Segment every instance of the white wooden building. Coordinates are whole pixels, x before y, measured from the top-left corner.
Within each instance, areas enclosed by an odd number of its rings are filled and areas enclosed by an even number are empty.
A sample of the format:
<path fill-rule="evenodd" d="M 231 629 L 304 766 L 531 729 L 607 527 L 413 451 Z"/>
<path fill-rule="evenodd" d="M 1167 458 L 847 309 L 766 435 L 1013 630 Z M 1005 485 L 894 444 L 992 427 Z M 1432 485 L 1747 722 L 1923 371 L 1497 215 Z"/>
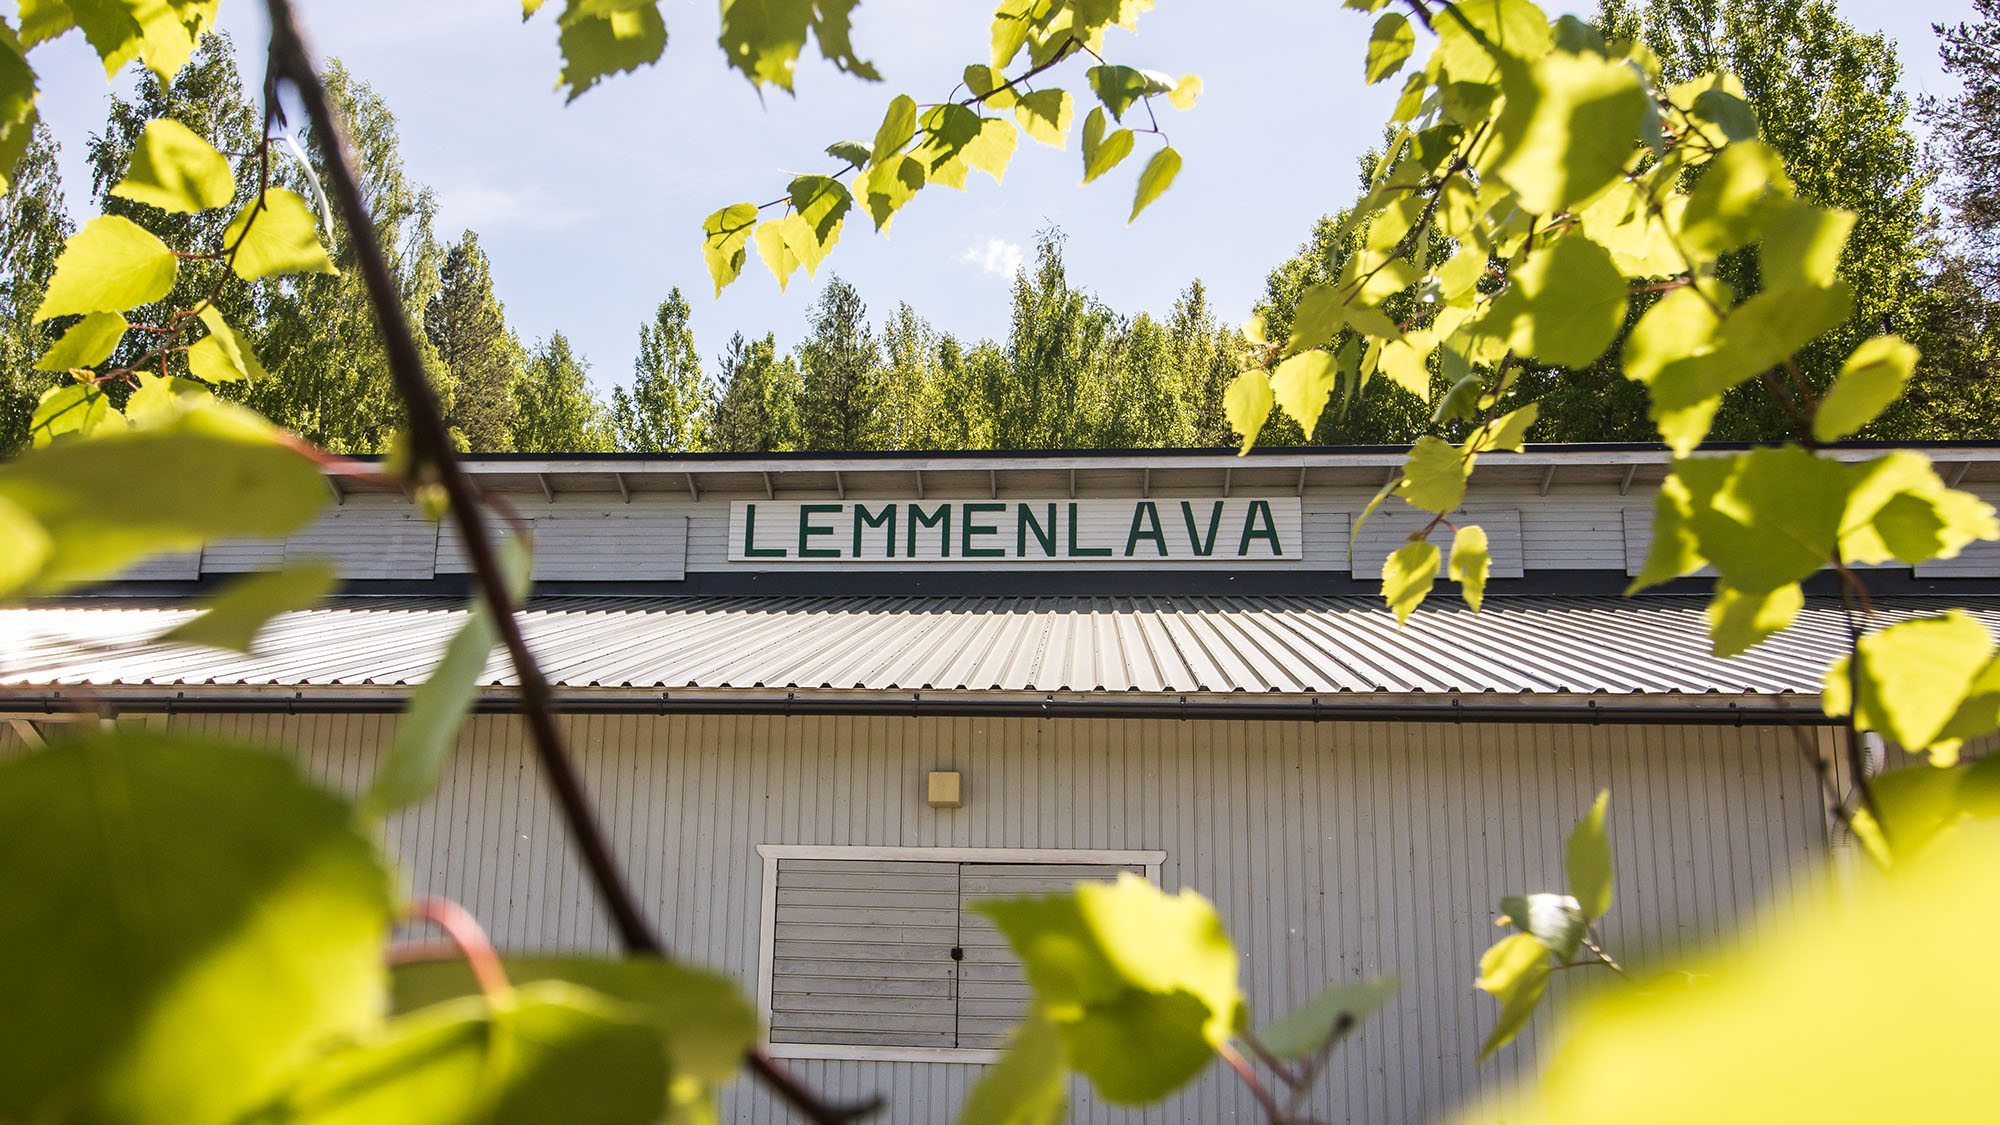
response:
<path fill-rule="evenodd" d="M 1645 559 L 1652 493 L 1668 459 L 1654 447 L 1545 447 L 1482 459 L 1465 510 L 1491 534 L 1495 562 L 1485 611 L 1475 616 L 1445 588 L 1400 631 L 1376 598 L 1374 574 L 1417 519 L 1392 503 L 1353 536 L 1352 521 L 1402 456 L 1392 450 L 1187 453 L 485 458 L 469 467 L 535 526 L 537 582 L 524 627 L 560 697 L 574 753 L 639 898 L 678 955 L 732 972 L 766 1012 L 772 1049 L 821 1089 L 889 1098 L 888 1121 L 948 1121 L 1026 995 L 1003 947 L 967 905 L 1129 869 L 1212 897 L 1243 954 L 1243 980 L 1259 1019 L 1272 1019 L 1332 981 L 1395 974 L 1403 990 L 1343 1048 L 1314 1105 L 1330 1121 L 1427 1121 L 1536 1057 L 1532 1038 L 1476 1067 L 1494 1006 L 1471 985 L 1500 895 L 1560 885 L 1562 837 L 1600 788 L 1610 787 L 1618 902 L 1604 932 L 1624 959 L 1644 964 L 1712 936 L 1826 852 L 1832 834 L 1808 755 L 1832 750 L 1815 693 L 1845 625 L 1821 589 L 1792 632 L 1730 662 L 1708 655 L 1699 579 L 1628 600 L 1616 597 Z M 101 590 L 0 613 L 0 739 L 31 740 L 79 709 L 293 746 L 315 774 L 350 792 L 365 785 L 405 698 L 462 618 L 467 566 L 461 546 L 392 493 L 333 486 L 339 503 L 291 540 L 233 543 L 151 563 Z M 498 655 L 440 792 L 389 828 L 412 891 L 459 899 L 510 949 L 613 949 L 613 938 L 563 835 L 516 717 L 512 669 Z M 326 606 L 277 620 L 251 657 L 150 641 L 189 612 L 188 597 L 239 574 L 310 555 L 337 559 L 347 584 Z M 2000 624 L 2000 548 L 1979 544 L 1952 561 L 1870 575 L 1886 614 L 1961 604 Z M 1219 1067 L 1167 1105 L 1132 1113 L 1075 1092 L 1076 1121 L 1256 1121 L 1256 1106 Z M 2000 500 L 2000 446 L 1933 448 L 1946 478 Z M 784 1118 L 756 1089 L 739 1084 L 725 1108 L 739 1122 Z"/>

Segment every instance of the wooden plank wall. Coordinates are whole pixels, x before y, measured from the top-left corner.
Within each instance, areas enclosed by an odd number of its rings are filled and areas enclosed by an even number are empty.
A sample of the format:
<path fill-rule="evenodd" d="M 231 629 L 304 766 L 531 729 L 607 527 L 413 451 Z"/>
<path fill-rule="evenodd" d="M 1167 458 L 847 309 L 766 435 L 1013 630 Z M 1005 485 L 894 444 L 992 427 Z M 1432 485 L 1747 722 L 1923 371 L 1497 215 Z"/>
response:
<path fill-rule="evenodd" d="M 638 895 L 677 952 L 735 975 L 751 993 L 757 968 L 762 843 L 1134 849 L 1164 848 L 1163 887 L 1197 887 L 1216 900 L 1244 957 L 1243 981 L 1260 1020 L 1269 1020 L 1331 981 L 1391 973 L 1404 981 L 1400 996 L 1345 1047 L 1317 1095 L 1316 1114 L 1336 1122 L 1435 1120 L 1486 1082 L 1535 1063 L 1536 1046 L 1524 1042 L 1482 1069 L 1474 1063 L 1494 1005 L 1470 986 L 1501 894 L 1560 886 L 1562 840 L 1600 787 L 1611 787 L 1618 902 L 1604 929 L 1610 948 L 1641 969 L 1717 932 L 1806 869 L 1826 845 L 1821 801 L 1790 734 L 1781 728 L 1655 727 L 1173 721 L 612 716 L 565 719 L 589 785 Z M 578 870 L 515 719 L 489 715 L 472 720 L 436 797 L 389 826 L 412 892 L 445 894 L 468 905 L 505 947 L 610 950 L 613 940 Z M 397 720 L 390 716 L 176 716 L 174 727 L 295 745 L 313 773 L 350 792 L 364 785 Z M 796 1062 L 808 1082 L 843 1095 L 887 1094 L 890 1121 L 948 1121 L 978 1069 L 961 1063 Z M 1080 1098 L 1077 1122 L 1257 1120 L 1254 1105 L 1214 1070 L 1172 1103 L 1143 1113 L 1117 1110 Z M 935 768 L 963 772 L 965 807 L 934 811 L 924 802 L 924 773 Z M 759 1092 L 738 1086 L 725 1108 L 736 1122 L 785 1120 Z"/>

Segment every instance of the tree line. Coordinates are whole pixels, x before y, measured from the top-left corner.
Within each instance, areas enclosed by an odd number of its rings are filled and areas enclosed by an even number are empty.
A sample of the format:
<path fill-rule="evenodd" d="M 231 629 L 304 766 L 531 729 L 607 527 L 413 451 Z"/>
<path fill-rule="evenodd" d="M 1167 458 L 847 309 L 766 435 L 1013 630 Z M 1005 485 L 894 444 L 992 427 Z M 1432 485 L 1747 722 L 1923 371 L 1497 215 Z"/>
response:
<path fill-rule="evenodd" d="M 386 248 L 457 441 L 468 451 L 603 452 L 1210 447 L 1234 443 L 1221 399 L 1248 346 L 1243 329 L 1214 307 L 1201 281 L 1190 281 L 1164 315 L 1120 313 L 1068 276 L 1060 230 L 1045 230 L 1012 285 L 1010 326 L 1004 339 L 962 340 L 903 303 L 873 322 L 863 294 L 835 275 L 816 296 L 807 337 L 793 345 L 737 334 L 706 359 L 689 325 L 689 301 L 673 288 L 640 330 L 632 375 L 603 398 L 593 386 L 588 362 L 560 331 L 530 344 L 510 328 L 476 231 L 440 237 L 435 196 L 404 170 L 393 113 L 378 93 L 334 62 L 327 83 L 350 119 L 378 238 Z M 1917 343 L 1925 358 L 1903 401 L 1864 435 L 1892 439 L 1986 438 L 2000 429 L 2000 240 L 1990 111 L 2000 84 L 1994 0 L 1976 0 L 1976 21 L 1936 28 L 1946 69 L 1966 85 L 1959 97 L 1910 103 L 1891 41 L 1850 27 L 1826 0 L 1604 0 L 1599 25 L 1649 45 L 1670 78 L 1733 70 L 1803 198 L 1858 214 L 1841 270 L 1859 295 L 1851 324 L 1799 357 L 1797 378 L 1822 392 L 1855 341 L 1888 330 Z M 232 392 L 273 420 L 339 453 L 385 452 L 401 421 L 345 233 L 329 216 L 339 273 L 259 283 L 223 300 L 229 321 L 247 326 L 268 373 Z M 36 398 L 63 376 L 34 370 L 34 361 L 68 324 L 31 322 L 63 241 L 72 232 L 52 138 L 40 126 L 0 207 L 0 452 L 22 445 Z M 88 142 L 92 201 L 168 237 L 202 221 L 107 195 L 149 119 L 176 116 L 230 153 L 254 149 L 260 116 L 244 88 L 229 39 L 215 34 L 169 86 L 140 82 L 130 100 L 114 97 L 103 129 Z M 1616 348 L 1586 370 L 1527 367 L 1521 377 L 1543 408 L 1530 438 L 1541 441 L 1649 440 L 1646 391 L 1621 375 Z M 1339 396 L 1308 435 L 1277 410 L 1259 439 L 1266 444 L 1406 443 L 1439 427 L 1421 397 L 1400 382 L 1379 376 Z M 1337 276 L 1364 238 L 1337 212 L 1320 220 L 1298 252 L 1272 270 L 1252 316 L 1269 336 L 1288 333 L 1301 292 Z M 1718 439 L 1755 439 L 1783 434 L 1787 424 L 1755 386 L 1728 397 L 1713 430 Z M 263 177 L 310 195 L 321 152 L 305 134 L 298 162 L 237 171 L 251 185 Z M 1724 264 L 1722 281 L 1747 292 L 1757 287 L 1755 254 L 1745 250 Z M 1928 149 L 1911 128 L 1920 116 L 1932 129 Z M 1434 360 L 1430 392 L 1448 389 Z M 1651 306 L 1635 299 L 1627 328 Z M 132 341 L 106 363 L 127 363 Z"/>

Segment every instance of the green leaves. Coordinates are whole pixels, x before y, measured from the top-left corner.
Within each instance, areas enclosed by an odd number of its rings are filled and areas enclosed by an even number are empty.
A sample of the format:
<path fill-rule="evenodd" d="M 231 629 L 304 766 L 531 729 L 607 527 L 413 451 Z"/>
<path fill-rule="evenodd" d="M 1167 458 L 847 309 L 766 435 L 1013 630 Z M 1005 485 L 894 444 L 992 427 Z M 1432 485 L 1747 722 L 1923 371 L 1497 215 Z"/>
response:
<path fill-rule="evenodd" d="M 1761 593 L 1747 593 L 1728 587 L 1719 588 L 1706 612 L 1709 621 L 1714 655 L 1725 658 L 1740 654 L 1790 626 L 1803 606 L 1803 592 L 1800 585 L 1794 583 Z"/>
<path fill-rule="evenodd" d="M 534 982 L 563 982 L 589 989 L 601 1000 L 620 1005 L 620 1017 L 647 1025 L 657 1035 L 655 1050 L 663 1053 L 668 1069 L 669 1122 L 711 1120 L 715 1090 L 735 1078 L 758 1033 L 757 1017 L 732 980 L 651 957 L 611 960 L 574 955 L 508 957 L 503 965 L 507 978 L 517 986 L 533 986 Z M 463 960 L 424 961 L 396 967 L 392 979 L 394 1007 L 397 1012 L 423 1011 L 427 1006 L 477 994 L 477 981 Z"/>
<path fill-rule="evenodd" d="M 1855 213 L 1794 202 L 1777 210 L 1768 224 L 1758 251 L 1762 284 L 1767 291 L 1802 286 L 1824 287 L 1833 284 L 1845 244 L 1856 218 Z"/>
<path fill-rule="evenodd" d="M 1122 115 L 1133 103 L 1146 96 L 1172 92 L 1177 84 L 1168 77 L 1126 66 L 1101 65 L 1087 69 L 1086 76 L 1091 88 L 1114 119 L 1122 121 Z"/>
<path fill-rule="evenodd" d="M 1162 147 L 1148 162 L 1139 179 L 1133 207 L 1127 223 L 1135 220 L 1140 212 L 1169 188 L 1182 165 L 1182 157 L 1172 147 Z"/>
<path fill-rule="evenodd" d="M 665 1115 L 669 1070 L 655 1031 L 624 1005 L 565 982 L 546 981 L 529 984 L 492 999 L 470 998 L 439 1005 L 393 1021 L 385 1030 L 316 1064 L 267 1114 L 285 1125 L 368 1125 L 389 1120 L 462 1124 L 566 1121 L 615 1123 L 656 1121 Z"/>
<path fill-rule="evenodd" d="M 1938 741 L 1992 655 L 1993 638 L 1983 624 L 1963 611 L 1953 610 L 1943 615 L 1900 622 L 1859 640 L 1852 677 L 1859 691 L 1850 691 L 1849 658 L 1836 662 L 1827 672 L 1822 704 L 1828 715 L 1846 715 L 1851 711 L 1860 728 L 1877 731 L 1912 753 L 1924 751 Z"/>
<path fill-rule="evenodd" d="M 124 316 L 114 311 L 92 312 L 75 324 L 34 363 L 37 370 L 59 371 L 94 367 L 108 358 L 116 349 L 129 325 Z"/>
<path fill-rule="evenodd" d="M 239 278 L 248 281 L 268 276 L 295 273 L 338 274 L 319 239 L 315 215 L 302 196 L 280 187 L 266 190 L 260 200 L 253 200 L 230 224 L 224 234 L 225 245 L 236 247 L 230 265 Z"/>
<path fill-rule="evenodd" d="M 1266 421 L 1275 402 L 1275 395 L 1270 379 L 1261 369 L 1250 369 L 1236 375 L 1224 390 L 1224 410 L 1229 425 L 1243 439 L 1239 454 L 1247 454 Z"/>
<path fill-rule="evenodd" d="M 500 636 L 495 608 L 480 596 L 423 685 L 414 692 L 397 727 L 394 742 L 381 763 L 364 803 L 364 810 L 377 817 L 423 799 L 433 790 L 454 744 L 461 721 L 478 696 L 480 676 Z M 503 538 L 496 548 L 509 599 L 518 604 L 527 591 L 531 570 L 529 548 L 521 537 Z"/>
<path fill-rule="evenodd" d="M 1257 1041 L 1281 1062 L 1307 1057 L 1322 1049 L 1332 1038 L 1364 1020 L 1389 1000 L 1400 987 L 1396 978 L 1368 978 L 1357 982 L 1332 985 L 1308 1002 L 1257 1034 Z"/>
<path fill-rule="evenodd" d="M 1382 570 L 1383 597 L 1396 616 L 1400 628 L 1428 594 L 1438 574 L 1440 558 L 1437 546 L 1425 539 L 1408 543 L 1386 558 Z"/>
<path fill-rule="evenodd" d="M 1070 1066 L 1088 1076 L 1105 1099 L 1128 1104 L 1157 1100 L 1195 1077 L 1243 1020 L 1244 1004 L 1237 982 L 1237 956 L 1212 905 L 1190 890 L 1170 897 L 1129 872 L 1113 884 L 1082 884 L 1069 896 L 989 902 L 980 907 L 1004 933 L 1023 964 L 1041 1010 L 1057 1030 Z"/>
<path fill-rule="evenodd" d="M 1571 234 L 1518 267 L 1509 288 L 1495 299 L 1487 316 L 1477 323 L 1476 330 L 1502 340 L 1512 351 L 1554 365 L 1575 368 L 1587 367 L 1610 345 L 1623 325 L 1627 299 L 1625 278 L 1604 248 L 1580 236 Z"/>
<path fill-rule="evenodd" d="M 114 574 L 146 555 L 194 548 L 211 539 L 285 535 L 308 522 L 329 497 L 317 464 L 286 443 L 270 424 L 236 408 L 215 405 L 189 413 L 160 428 L 107 433 L 85 441 L 60 442 L 0 466 L 0 494 L 42 525 L 52 548 L 25 588 L 41 592 Z"/>
<path fill-rule="evenodd" d="M 340 800 L 306 783 L 285 757 L 200 741 L 167 738 L 128 729 L 85 736 L 0 764 L 0 855 L 7 856 L 8 908 L 0 913 L 0 955 L 12 969 L 0 977 L 0 1116 L 17 1120 L 110 1120 L 169 1123 L 234 1120 L 272 1094 L 279 1080 L 327 1042 L 358 1033 L 376 1019 L 385 994 L 380 949 L 389 932 L 390 876 Z"/>
<path fill-rule="evenodd" d="M 1553 52 L 1528 65 L 1508 64 L 1501 86 L 1507 98 L 1496 125 L 1497 138 L 1486 159 L 1492 173 L 1516 191 L 1525 209 L 1549 215 L 1593 196 L 1619 176 L 1632 155 L 1640 125 L 1647 109 L 1647 96 L 1634 68 L 1593 55 Z"/>
<path fill-rule="evenodd" d="M 1134 148 L 1134 135 L 1131 129 L 1121 128 L 1106 135 L 1107 124 L 1102 108 L 1094 108 L 1088 116 L 1082 132 L 1082 153 L 1085 172 L 1083 181 L 1086 185 L 1122 161 Z"/>
<path fill-rule="evenodd" d="M 219 311 L 211 304 L 202 309 L 200 319 L 210 333 L 190 348 L 187 355 L 189 369 L 196 377 L 214 383 L 263 378 L 266 374 L 245 337 L 226 322 Z"/>
<path fill-rule="evenodd" d="M 111 408 L 108 397 L 94 382 L 53 385 L 41 395 L 30 421 L 32 446 L 39 449 L 66 434 L 86 435 L 104 427 L 125 428 L 123 415 Z"/>
<path fill-rule="evenodd" d="M 703 251 L 718 297 L 724 288 L 739 276 L 747 256 L 747 245 L 758 215 L 758 208 L 753 203 L 742 203 L 723 208 L 710 215 L 703 223 Z"/>
<path fill-rule="evenodd" d="M 251 653 L 258 633 L 276 615 L 311 608 L 339 585 L 338 571 L 326 562 L 307 562 L 239 579 L 203 603 L 202 613 L 161 635 L 161 641 L 226 649 L 244 653 Z"/>
<path fill-rule="evenodd" d="M 1546 53 L 1553 41 L 1548 20 L 1538 8 L 1524 0 L 1467 0 L 1452 5 L 1431 22 L 1438 37 L 1437 58 L 1451 79 L 1462 82 L 1489 83 L 1499 79 L 1503 63 L 1510 60 L 1532 60 Z"/>
<path fill-rule="evenodd" d="M 874 66 L 856 55 L 851 40 L 851 16 L 857 0 L 723 0 L 719 42 L 731 66 L 741 71 L 756 88 L 770 83 L 792 93 L 796 61 L 809 31 L 817 39 L 822 55 L 842 71 L 870 81 L 879 81 L 881 76 Z"/>
<path fill-rule="evenodd" d="M 1336 388 L 1340 374 L 1334 354 L 1321 350 L 1308 350 L 1284 359 L 1270 377 L 1270 390 L 1277 404 L 1296 420 L 1305 434 L 1311 435 L 1332 391 Z"/>
<path fill-rule="evenodd" d="M 1813 432 L 1816 441 L 1829 442 L 1845 437 L 1869 423 L 1900 396 L 1919 359 L 1918 349 L 1896 336 L 1878 336 L 1863 342 L 1848 358 L 1835 382 L 1817 405 L 1813 416 Z"/>
<path fill-rule="evenodd" d="M 1490 567 L 1491 558 L 1487 535 L 1480 526 L 1468 525 L 1456 529 L 1450 557 L 1448 574 L 1451 579 L 1460 583 L 1463 597 L 1475 613 L 1481 608 L 1485 583 Z"/>
<path fill-rule="evenodd" d="M 1691 251 L 1712 256 L 1757 240 L 1768 220 L 1790 200 L 1791 188 L 1780 157 L 1762 142 L 1750 141 L 1730 146 L 1705 166 L 1700 179 L 1690 193 L 1682 221 L 1681 238 Z"/>
<path fill-rule="evenodd" d="M 1397 491 L 1406 501 L 1416 507 L 1438 514 L 1448 513 L 1462 504 L 1473 459 L 1439 438 L 1426 436 L 1414 443 L 1404 469 L 1404 477 Z"/>
<path fill-rule="evenodd" d="M 1057 1125 L 1062 1120 L 1066 1091 L 1067 1062 L 1060 1033 L 1037 1006 L 1011 1034 L 1005 1056 L 995 1065 L 986 1070 L 968 1096 L 958 1125 Z"/>
<path fill-rule="evenodd" d="M 1395 13 L 1389 13 L 1380 17 L 1374 25 L 1367 50 L 1365 65 L 1365 74 L 1368 84 L 1372 85 L 1392 76 L 1401 69 L 1413 51 L 1415 41 L 1414 32 L 1405 18 Z"/>
<path fill-rule="evenodd" d="M 879 165 L 893 155 L 900 152 L 913 138 L 916 126 L 916 110 L 914 100 L 907 95 L 898 95 L 890 102 L 874 139 L 871 151 L 871 165 Z"/>
<path fill-rule="evenodd" d="M 1074 101 L 1067 91 L 1059 89 L 1042 89 L 1021 96 L 1015 107 L 1016 120 L 1023 132 L 1033 139 L 1060 149 L 1065 147 L 1065 137 L 1073 121 Z"/>
<path fill-rule="evenodd" d="M 667 30 L 654 0 L 569 0 L 558 22 L 558 40 L 564 63 L 558 84 L 569 88 L 568 101 L 572 101 L 606 77 L 657 62 L 666 47 Z"/>
<path fill-rule="evenodd" d="M 788 191 L 794 212 L 784 220 L 783 235 L 786 246 L 812 276 L 840 235 L 844 216 L 852 208 L 853 199 L 847 187 L 838 180 L 825 176 L 800 176 L 791 183 Z"/>
<path fill-rule="evenodd" d="M 36 324 L 61 315 L 120 311 L 160 300 L 171 290 L 177 275 L 177 262 L 171 251 L 156 237 L 124 217 L 100 215 L 67 240 L 41 304 L 34 314 Z"/>
<path fill-rule="evenodd" d="M 136 145 L 131 164 L 123 180 L 110 189 L 109 194 L 175 212 L 190 213 L 226 205 L 234 197 L 236 184 L 229 163 L 212 145 L 183 124 L 171 118 L 157 118 L 148 122 Z"/>
<path fill-rule="evenodd" d="M 1589 813 L 1573 827 L 1565 851 L 1565 868 L 1569 889 L 1584 916 L 1592 922 L 1608 914 L 1613 900 L 1613 868 L 1611 851 L 1605 828 L 1605 819 L 1609 796 L 1609 789 L 1599 792 Z"/>
<path fill-rule="evenodd" d="M 1541 999 L 1553 970 L 1547 948 L 1531 933 L 1522 932 L 1511 935 L 1492 946 L 1481 957 L 1476 987 L 1500 999 L 1502 1007 L 1496 1024 L 1482 1045 L 1479 1058 L 1483 1061 L 1511 1040 L 1532 1016 Z"/>

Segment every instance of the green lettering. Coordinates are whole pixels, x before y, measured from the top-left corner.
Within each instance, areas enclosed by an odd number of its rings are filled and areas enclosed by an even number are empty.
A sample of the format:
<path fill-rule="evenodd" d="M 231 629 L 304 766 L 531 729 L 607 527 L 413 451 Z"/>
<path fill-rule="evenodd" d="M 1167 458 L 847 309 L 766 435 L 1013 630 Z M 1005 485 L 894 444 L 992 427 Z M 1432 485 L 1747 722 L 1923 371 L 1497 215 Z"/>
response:
<path fill-rule="evenodd" d="M 1213 506 L 1205 541 L 1199 534 L 1191 503 L 1182 500 L 1181 505 L 1192 549 L 1197 556 L 1207 557 L 1212 555 L 1224 505 L 1224 501 L 1216 501 Z"/>
<path fill-rule="evenodd" d="M 939 506 L 935 512 L 926 514 L 919 504 L 908 504 L 907 553 L 910 558 L 917 558 L 917 536 L 919 527 L 939 527 L 941 531 L 940 544 L 940 557 L 950 557 L 951 532 L 951 505 L 947 503 Z"/>
<path fill-rule="evenodd" d="M 972 541 L 975 534 L 995 534 L 998 530 L 997 525 L 975 524 L 975 518 L 984 513 L 997 513 L 1005 511 L 1006 505 L 1001 503 L 970 503 L 965 506 L 961 526 L 961 556 L 966 558 L 983 557 L 1004 557 L 1004 549 L 999 547 L 974 547 Z"/>
<path fill-rule="evenodd" d="M 1250 503 L 1239 545 L 1238 558 L 1247 556 L 1252 539 L 1263 539 L 1269 542 L 1273 557 L 1283 557 L 1284 553 L 1267 500 L 1255 500 Z M 1258 528 L 1260 514 L 1262 529 Z"/>
<path fill-rule="evenodd" d="M 1056 538 L 1057 516 L 1055 503 L 1051 502 L 1047 508 L 1047 529 L 1036 518 L 1032 509 L 1026 504 L 1017 504 L 1017 557 L 1025 558 L 1027 553 L 1027 539 L 1031 528 L 1046 557 L 1055 557 L 1057 549 Z"/>
<path fill-rule="evenodd" d="M 1150 539 L 1155 543 L 1159 557 L 1168 556 L 1168 550 L 1164 534 L 1159 521 L 1156 503 L 1149 501 L 1142 501 L 1136 506 L 1124 551 L 1126 557 L 1133 556 L 1138 542 L 1142 539 Z M 1142 530 L 1142 522 L 1148 525 L 1151 530 Z"/>
<path fill-rule="evenodd" d="M 863 558 L 863 527 L 886 527 L 884 544 L 887 558 L 896 558 L 896 505 L 891 503 L 880 513 L 871 513 L 864 504 L 856 503 L 853 532 L 853 558 Z"/>
<path fill-rule="evenodd" d="M 813 516 L 821 514 L 837 513 L 843 510 L 844 504 L 805 504 L 799 508 L 799 542 L 798 557 L 803 558 L 840 558 L 840 551 L 836 548 L 815 548 L 810 545 L 811 537 L 833 534 L 835 529 L 830 526 L 820 526 L 810 523 Z"/>
<path fill-rule="evenodd" d="M 1112 552 L 1111 548 L 1083 548 L 1078 545 L 1078 515 L 1079 505 L 1073 502 L 1069 504 L 1068 553 L 1070 557 L 1109 556 Z"/>
<path fill-rule="evenodd" d="M 745 504 L 745 527 L 744 556 L 751 558 L 774 557 L 785 557 L 787 553 L 784 548 L 758 548 L 754 545 L 756 504 Z"/>

